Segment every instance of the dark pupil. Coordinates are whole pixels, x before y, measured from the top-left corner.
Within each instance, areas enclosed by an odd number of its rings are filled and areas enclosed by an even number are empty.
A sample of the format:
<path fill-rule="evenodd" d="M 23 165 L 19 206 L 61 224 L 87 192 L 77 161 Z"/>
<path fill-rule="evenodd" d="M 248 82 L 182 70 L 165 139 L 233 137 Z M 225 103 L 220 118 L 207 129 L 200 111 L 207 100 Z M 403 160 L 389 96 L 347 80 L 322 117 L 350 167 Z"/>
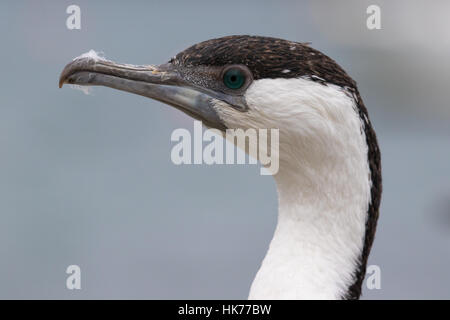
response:
<path fill-rule="evenodd" d="M 228 88 L 233 89 L 237 89 L 241 88 L 244 84 L 245 82 L 245 78 L 244 74 L 241 70 L 237 69 L 229 69 L 224 75 L 224 83 Z"/>

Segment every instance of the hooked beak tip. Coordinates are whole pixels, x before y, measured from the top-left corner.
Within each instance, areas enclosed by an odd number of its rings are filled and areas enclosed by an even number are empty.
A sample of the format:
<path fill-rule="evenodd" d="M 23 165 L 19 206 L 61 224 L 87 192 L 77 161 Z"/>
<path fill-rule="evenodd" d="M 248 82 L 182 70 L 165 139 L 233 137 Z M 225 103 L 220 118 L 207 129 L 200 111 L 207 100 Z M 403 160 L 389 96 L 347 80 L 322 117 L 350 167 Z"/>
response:
<path fill-rule="evenodd" d="M 66 69 L 65 67 L 63 71 L 60 75 L 58 85 L 59 88 L 62 88 L 67 78 L 67 74 L 64 72 Z"/>

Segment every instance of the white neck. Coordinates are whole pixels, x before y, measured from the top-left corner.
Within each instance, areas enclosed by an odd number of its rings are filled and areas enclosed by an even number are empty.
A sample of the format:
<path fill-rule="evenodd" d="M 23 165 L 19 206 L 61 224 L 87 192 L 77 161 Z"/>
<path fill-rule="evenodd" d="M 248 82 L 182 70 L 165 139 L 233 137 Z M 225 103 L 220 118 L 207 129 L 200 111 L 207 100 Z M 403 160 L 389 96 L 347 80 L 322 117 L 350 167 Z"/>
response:
<path fill-rule="evenodd" d="M 348 188 L 339 182 L 326 190 L 319 190 L 295 181 L 298 177 L 276 178 L 279 197 L 279 204 L 278 223 L 270 247 L 259 271 L 252 285 L 249 299 L 339 299 L 343 297 L 353 282 L 359 256 L 362 250 L 365 231 L 365 223 L 367 212 L 367 199 L 364 194 L 364 188 Z M 351 185 L 357 182 L 343 174 L 336 177 Z"/>
<path fill-rule="evenodd" d="M 251 287 L 249 299 L 338 299 L 344 297 L 353 281 L 363 247 L 371 184 L 367 155 L 367 144 L 355 101 L 340 88 L 332 85 L 325 86 L 305 79 L 285 80 L 259 80 L 248 90 L 247 101 L 257 115 L 248 114 L 253 119 L 276 119 L 280 125 L 280 170 L 275 176 L 279 199 L 278 223 L 270 247 Z M 281 95 L 283 100 L 273 100 Z"/>
<path fill-rule="evenodd" d="M 338 299 L 343 297 L 354 280 L 363 246 L 371 185 L 367 145 L 363 126 L 354 99 L 342 88 L 329 84 L 325 85 L 303 78 L 287 79 L 263 79 L 254 81 L 247 91 L 245 97 L 249 108 L 248 112 L 239 112 L 220 102 L 216 102 L 215 109 L 229 128 L 279 128 L 279 171 L 275 176 L 279 199 L 278 223 L 270 247 L 250 290 L 249 299 Z"/>

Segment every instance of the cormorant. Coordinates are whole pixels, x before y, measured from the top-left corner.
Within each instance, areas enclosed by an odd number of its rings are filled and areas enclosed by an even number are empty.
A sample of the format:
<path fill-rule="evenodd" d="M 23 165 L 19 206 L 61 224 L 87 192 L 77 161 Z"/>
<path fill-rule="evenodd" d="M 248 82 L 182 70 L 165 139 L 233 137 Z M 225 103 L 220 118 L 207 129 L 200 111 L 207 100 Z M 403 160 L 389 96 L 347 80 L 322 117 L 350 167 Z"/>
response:
<path fill-rule="evenodd" d="M 177 108 L 210 127 L 224 131 L 228 128 L 279 128 L 279 172 L 274 176 L 277 185 L 279 204 L 278 221 L 273 240 L 251 287 L 249 299 L 359 299 L 368 257 L 374 238 L 381 195 L 381 170 L 380 153 L 375 133 L 355 82 L 335 61 L 307 44 L 260 36 L 228 36 L 199 43 L 179 53 L 167 63 L 157 66 L 139 66 L 115 63 L 92 55 L 85 55 L 75 59 L 65 67 L 60 78 L 60 87 L 65 83 L 87 86 L 100 85 L 137 94 L 161 101 Z"/>

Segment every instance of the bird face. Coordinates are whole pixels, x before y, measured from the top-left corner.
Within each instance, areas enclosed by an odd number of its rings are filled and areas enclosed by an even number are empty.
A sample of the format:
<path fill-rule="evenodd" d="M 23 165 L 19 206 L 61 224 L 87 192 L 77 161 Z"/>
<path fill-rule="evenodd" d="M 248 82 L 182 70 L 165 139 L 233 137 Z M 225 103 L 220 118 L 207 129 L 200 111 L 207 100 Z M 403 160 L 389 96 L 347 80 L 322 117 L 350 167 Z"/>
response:
<path fill-rule="evenodd" d="M 152 65 L 140 66 L 118 63 L 100 58 L 92 52 L 76 58 L 65 67 L 60 77 L 59 87 L 66 83 L 87 86 L 104 86 L 145 96 L 163 102 L 181 110 L 196 119 L 200 120 L 209 127 L 224 131 L 227 127 L 217 112 L 215 106 L 219 105 L 223 108 L 229 108 L 241 114 L 249 110 L 245 98 L 245 93 L 253 80 L 252 72 L 244 64 L 229 64 L 222 66 L 201 65 L 197 66 L 182 65 L 172 60 L 167 63 L 157 66 Z"/>
<path fill-rule="evenodd" d="M 316 131 L 325 130 L 330 127 L 329 123 L 336 119 L 346 119 L 340 113 L 349 111 L 353 108 L 346 105 L 342 108 L 331 103 L 341 97 L 350 101 L 343 91 L 329 90 L 332 86 L 343 88 L 355 88 L 354 82 L 333 60 L 304 44 L 274 38 L 251 36 L 230 36 L 199 43 L 179 53 L 167 63 L 157 66 L 152 65 L 140 66 L 121 64 L 90 55 L 84 55 L 67 64 L 60 77 L 60 87 L 65 83 L 88 86 L 99 85 L 125 91 L 144 96 L 166 103 L 201 121 L 209 127 L 221 130 L 241 128 L 280 128 L 280 137 L 285 136 L 292 140 L 292 134 L 316 135 Z"/>

